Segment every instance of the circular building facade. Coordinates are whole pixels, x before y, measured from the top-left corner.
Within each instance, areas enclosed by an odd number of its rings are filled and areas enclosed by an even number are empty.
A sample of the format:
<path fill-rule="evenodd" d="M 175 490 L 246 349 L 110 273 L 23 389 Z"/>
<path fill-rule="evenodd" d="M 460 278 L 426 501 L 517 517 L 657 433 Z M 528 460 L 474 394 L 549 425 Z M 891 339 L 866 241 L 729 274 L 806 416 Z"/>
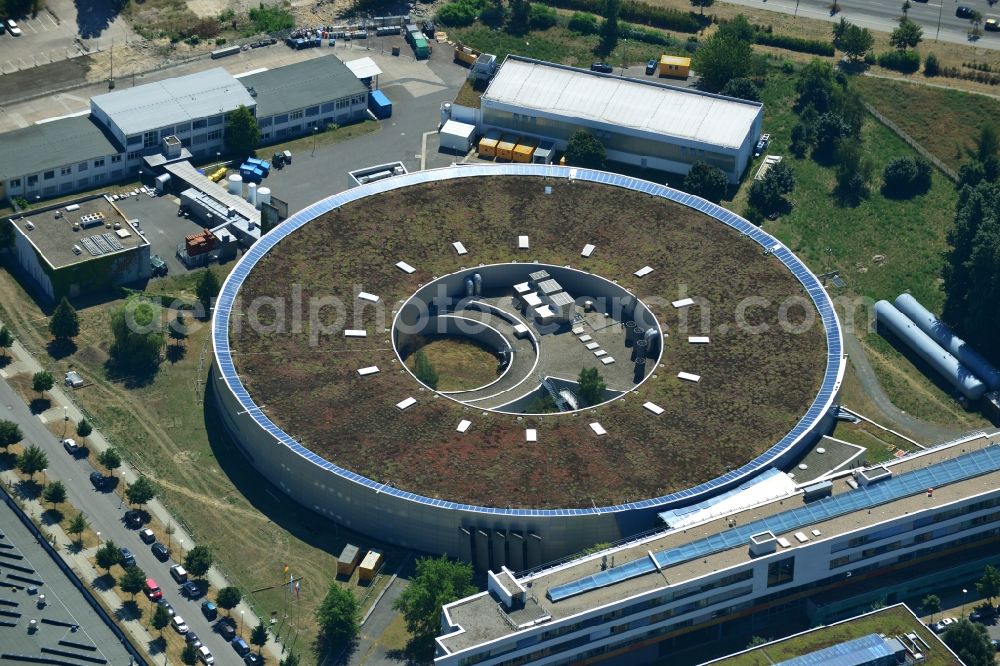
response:
<path fill-rule="evenodd" d="M 484 568 L 524 569 L 601 542 L 615 541 L 658 526 L 656 512 L 704 501 L 774 466 L 787 466 L 830 426 L 844 368 L 839 322 L 826 291 L 798 258 L 772 236 L 723 208 L 665 186 L 606 172 L 541 165 L 458 166 L 404 175 L 341 192 L 295 214 L 250 248 L 225 281 L 214 312 L 213 392 L 228 430 L 255 467 L 296 501 L 346 526 L 401 546 L 458 556 Z"/>

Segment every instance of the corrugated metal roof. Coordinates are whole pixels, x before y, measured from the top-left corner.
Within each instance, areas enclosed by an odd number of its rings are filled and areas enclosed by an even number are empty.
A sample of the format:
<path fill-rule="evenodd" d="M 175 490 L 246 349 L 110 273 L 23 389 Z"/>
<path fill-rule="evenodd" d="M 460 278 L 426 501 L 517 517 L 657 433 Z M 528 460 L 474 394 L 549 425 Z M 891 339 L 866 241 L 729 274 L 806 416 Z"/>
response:
<path fill-rule="evenodd" d="M 382 74 L 382 70 L 378 66 L 370 57 L 366 57 L 346 62 L 345 65 L 359 79 L 370 78 Z"/>
<path fill-rule="evenodd" d="M 103 111 L 114 125 L 128 136 L 168 126 L 175 125 L 232 111 L 241 105 L 251 108 L 255 106 L 255 101 L 241 84 L 223 68 L 220 67 L 189 75 L 177 77 L 93 97 L 91 101 L 92 106 Z"/>
<path fill-rule="evenodd" d="M 65 118 L 3 133 L 0 137 L 0 180 L 30 175 L 92 159 L 120 153 L 123 149 L 101 127 L 88 116 Z M 44 183 L 40 179 L 39 188 Z"/>
<path fill-rule="evenodd" d="M 253 88 L 256 94 L 257 118 L 264 118 L 333 101 L 344 97 L 368 92 L 368 88 L 362 84 L 346 65 L 334 56 L 323 56 L 241 78 L 239 82 L 248 89 Z"/>
<path fill-rule="evenodd" d="M 741 146 L 762 109 L 762 104 L 718 96 L 689 89 L 676 88 L 649 81 L 630 79 L 517 57 L 508 56 L 482 98 L 485 104 L 491 101 L 613 126 L 621 126 L 652 133 L 735 149 Z"/>

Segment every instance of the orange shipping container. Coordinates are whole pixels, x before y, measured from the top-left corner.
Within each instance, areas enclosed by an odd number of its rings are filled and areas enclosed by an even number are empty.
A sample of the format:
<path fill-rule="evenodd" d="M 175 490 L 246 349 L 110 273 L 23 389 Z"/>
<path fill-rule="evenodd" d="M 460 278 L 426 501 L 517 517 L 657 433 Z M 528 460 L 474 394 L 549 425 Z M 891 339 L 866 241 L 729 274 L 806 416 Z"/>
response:
<path fill-rule="evenodd" d="M 495 158 L 497 144 L 500 138 L 500 133 L 496 130 L 490 130 L 479 140 L 478 148 L 479 156 L 486 158 Z"/>
<path fill-rule="evenodd" d="M 496 147 L 496 158 L 511 161 L 513 158 L 513 152 L 519 140 L 519 137 L 514 137 L 510 135 L 506 135 L 501 138 Z"/>
<path fill-rule="evenodd" d="M 532 161 L 533 155 L 538 144 L 538 140 L 534 139 L 524 139 L 514 148 L 513 155 L 513 161 L 520 163 L 529 163 Z"/>

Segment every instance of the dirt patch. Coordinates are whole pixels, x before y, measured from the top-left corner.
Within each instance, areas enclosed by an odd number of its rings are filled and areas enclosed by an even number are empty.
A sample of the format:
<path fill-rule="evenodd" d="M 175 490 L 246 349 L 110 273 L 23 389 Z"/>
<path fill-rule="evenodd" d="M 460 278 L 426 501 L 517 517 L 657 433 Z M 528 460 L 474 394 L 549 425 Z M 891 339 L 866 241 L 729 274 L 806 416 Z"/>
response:
<path fill-rule="evenodd" d="M 668 331 L 662 368 L 634 394 L 578 416 L 516 417 L 491 413 L 476 415 L 471 432 L 460 436 L 454 428 L 466 412 L 460 404 L 430 395 L 399 367 L 376 308 L 349 308 L 350 327 L 369 330 L 367 339 L 344 339 L 341 327 L 310 345 L 308 330 L 273 336 L 244 325 L 233 339 L 234 358 L 246 386 L 271 418 L 311 449 L 362 475 L 428 496 L 490 506 L 551 507 L 604 505 L 653 497 L 701 483 L 740 466 L 772 446 L 795 424 L 813 399 L 825 367 L 825 343 L 814 310 L 791 309 L 793 318 L 812 317 L 814 325 L 797 334 L 779 324 L 779 305 L 801 294 L 801 286 L 778 261 L 764 256 L 759 246 L 698 212 L 660 199 L 595 184 L 523 178 L 476 178 L 402 189 L 346 206 L 315 221 L 283 241 L 259 263 L 244 283 L 239 320 L 247 322 L 249 304 L 262 295 L 292 304 L 292 284 L 301 289 L 302 302 L 329 295 L 354 304 L 357 281 L 364 275 L 364 289 L 391 304 L 409 296 L 419 285 L 464 266 L 526 260 L 516 248 L 516 234 L 531 233 L 531 261 L 582 268 L 615 280 L 644 299 Z M 771 304 L 746 311 L 751 324 L 767 324 L 766 336 L 736 325 L 741 302 L 753 295 Z M 674 310 L 669 301 L 687 295 L 703 297 L 710 306 L 700 311 Z M 357 373 L 359 359 L 384 369 L 377 377 L 361 378 Z M 463 239 L 470 253 L 459 260 L 444 239 Z M 679 371 L 697 372 L 703 379 L 696 387 L 675 378 Z M 401 414 L 394 404 L 412 394 L 419 405 Z M 647 399 L 666 409 L 658 418 L 641 408 Z M 710 345 L 689 345 L 688 335 L 712 335 Z M 592 257 L 582 261 L 579 250 L 588 242 L 599 247 Z M 609 434 L 596 438 L 586 424 L 597 420 Z M 408 276 L 394 266 L 402 259 L 418 269 Z M 632 273 L 647 263 L 656 270 L 640 280 Z M 538 443 L 526 443 L 524 428 L 538 429 Z M 553 186 L 551 195 L 542 195 L 544 184 Z"/>
<path fill-rule="evenodd" d="M 439 338 L 434 339 L 422 339 L 405 360 L 406 365 L 412 372 L 415 364 L 415 353 L 418 349 L 424 353 L 439 378 L 438 391 L 457 391 L 474 389 L 494 381 L 498 375 L 498 359 L 492 352 L 470 340 Z"/>

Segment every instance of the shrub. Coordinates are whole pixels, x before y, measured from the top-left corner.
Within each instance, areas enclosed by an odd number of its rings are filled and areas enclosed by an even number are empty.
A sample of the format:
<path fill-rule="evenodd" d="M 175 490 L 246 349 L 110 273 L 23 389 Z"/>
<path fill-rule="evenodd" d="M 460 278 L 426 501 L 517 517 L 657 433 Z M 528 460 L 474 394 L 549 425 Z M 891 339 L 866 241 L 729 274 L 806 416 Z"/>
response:
<path fill-rule="evenodd" d="M 933 53 L 929 53 L 926 58 L 924 64 L 924 75 L 930 77 L 937 76 L 940 71 L 940 66 L 938 58 Z"/>
<path fill-rule="evenodd" d="M 754 41 L 759 44 L 777 47 L 793 51 L 831 57 L 835 54 L 835 49 L 831 43 L 819 40 L 808 39 L 785 35 L 779 35 L 768 32 L 758 31 L 754 37 Z"/>
<path fill-rule="evenodd" d="M 459 27 L 471 25 L 475 20 L 477 11 L 475 7 L 469 3 L 461 2 L 454 2 L 446 5 L 439 10 L 437 14 L 437 18 L 439 22 L 445 25 L 453 27 Z"/>
<path fill-rule="evenodd" d="M 529 25 L 532 30 L 544 30 L 555 26 L 557 22 L 557 15 L 554 9 L 542 4 L 532 3 L 530 11 Z"/>
<path fill-rule="evenodd" d="M 880 53 L 877 59 L 878 66 L 906 73 L 912 73 L 918 71 L 920 67 L 920 56 L 914 51 L 901 51 L 896 50 Z"/>
<path fill-rule="evenodd" d="M 288 11 L 279 7 L 267 7 L 262 5 L 258 8 L 254 9 L 250 9 L 249 14 L 250 19 L 258 32 L 271 33 L 289 29 L 294 27 L 294 16 Z"/>
<path fill-rule="evenodd" d="M 596 34 L 599 28 L 597 18 L 591 14 L 580 12 L 575 12 L 571 17 L 568 23 L 568 28 L 572 31 L 587 35 L 592 34 Z"/>
<path fill-rule="evenodd" d="M 924 193 L 931 187 L 931 167 L 929 163 L 922 159 L 911 157 L 898 157 L 889 162 L 884 169 L 883 178 L 884 182 L 883 193 L 889 196 L 901 197 Z"/>
<path fill-rule="evenodd" d="M 698 32 L 701 28 L 701 23 L 695 15 L 687 12 L 655 6 L 635 0 L 626 0 L 621 4 L 619 18 L 624 21 L 648 25 L 654 27 L 690 33 Z M 545 4 L 552 7 L 589 13 L 599 15 L 603 15 L 606 0 L 551 0 Z"/>

